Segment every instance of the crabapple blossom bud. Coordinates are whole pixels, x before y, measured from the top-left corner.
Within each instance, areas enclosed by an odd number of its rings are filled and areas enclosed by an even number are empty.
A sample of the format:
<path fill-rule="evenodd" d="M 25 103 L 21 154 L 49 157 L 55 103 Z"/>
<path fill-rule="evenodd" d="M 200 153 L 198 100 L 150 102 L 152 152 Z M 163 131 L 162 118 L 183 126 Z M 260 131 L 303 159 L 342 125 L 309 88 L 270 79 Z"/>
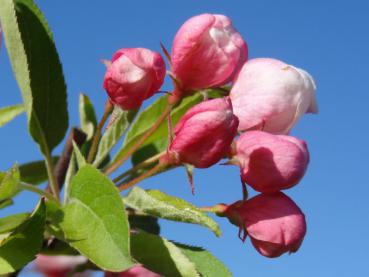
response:
<path fill-rule="evenodd" d="M 125 48 L 117 51 L 114 55 L 110 64 L 107 69 L 104 79 L 103 85 L 113 103 L 119 106 L 123 109 L 128 110 L 139 108 L 143 101 L 153 95 L 161 86 L 164 80 L 166 69 L 164 60 L 159 53 L 143 48 Z"/>
<path fill-rule="evenodd" d="M 281 192 L 276 192 L 271 194 L 261 194 L 247 201 L 239 201 L 229 206 L 225 213 L 233 224 L 234 223 L 244 230 L 250 238 L 253 245 L 258 252 L 264 256 L 272 258 L 277 257 L 287 252 L 292 253 L 298 250 L 303 240 L 306 233 L 306 225 L 305 216 L 297 205 L 287 196 Z"/>
<path fill-rule="evenodd" d="M 238 121 L 237 117 L 233 114 L 231 100 L 228 98 L 221 98 L 205 101 L 196 105 L 187 111 L 178 123 L 175 129 L 175 138 L 171 143 L 168 150 L 167 155 L 162 158 L 161 162 L 168 162 L 174 164 L 186 163 L 198 168 L 207 168 L 218 162 L 221 158 L 229 152 L 231 143 L 237 131 Z"/>
<path fill-rule="evenodd" d="M 123 272 L 118 273 L 110 272 L 106 272 L 104 276 L 107 277 L 161 277 L 161 275 L 159 275 L 147 269 L 141 265 L 137 265 Z"/>
<path fill-rule="evenodd" d="M 42 255 L 38 255 L 35 261 L 35 269 L 43 274 L 48 277 L 66 277 L 73 270 L 78 266 L 87 262 L 87 258 L 80 256 L 67 256 L 63 255 L 55 256 Z M 90 274 L 87 272 L 82 273 L 72 275 L 74 276 L 86 277 Z"/>
<path fill-rule="evenodd" d="M 192 17 L 181 26 L 174 39 L 171 56 L 172 66 L 173 73 L 180 83 L 180 91 L 174 92 L 180 94 L 192 90 L 218 86 L 225 84 L 231 81 L 242 65 L 247 60 L 248 52 L 247 45 L 238 32 L 234 28 L 230 19 L 224 15 L 204 14 Z"/>
<path fill-rule="evenodd" d="M 283 135 L 275 135 L 261 131 L 249 131 L 242 134 L 236 142 L 236 154 L 235 158 L 240 167 L 241 177 L 242 181 L 248 184 L 254 189 L 260 192 L 269 193 L 289 188 L 297 184 L 301 179 L 306 171 L 309 160 L 309 153 L 305 142 L 294 137 Z"/>
<path fill-rule="evenodd" d="M 250 60 L 244 64 L 234 83 L 233 87 L 230 94 L 235 113 L 240 120 L 239 131 L 243 131 L 251 129 L 260 128 L 267 132 L 278 134 L 288 134 L 291 129 L 299 119 L 306 113 L 317 113 L 318 109 L 315 94 L 316 87 L 313 78 L 306 71 L 302 70 L 278 60 L 269 58 L 260 58 Z"/>

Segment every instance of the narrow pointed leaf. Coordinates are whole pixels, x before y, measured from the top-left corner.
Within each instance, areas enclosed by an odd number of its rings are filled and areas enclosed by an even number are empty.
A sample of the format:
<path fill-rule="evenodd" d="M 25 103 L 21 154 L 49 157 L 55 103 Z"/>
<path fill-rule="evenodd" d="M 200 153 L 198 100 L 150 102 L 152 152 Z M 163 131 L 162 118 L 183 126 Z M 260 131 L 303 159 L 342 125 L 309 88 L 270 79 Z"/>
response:
<path fill-rule="evenodd" d="M 95 132 L 97 125 L 97 123 L 96 114 L 92 103 L 88 96 L 82 93 L 80 94 L 79 103 L 79 108 L 80 122 L 81 128 L 83 131 L 87 136 L 87 140 L 90 140 L 93 136 Z"/>
<path fill-rule="evenodd" d="M 86 162 L 85 158 L 81 152 L 79 148 L 73 140 L 73 152 L 76 158 L 77 163 L 78 167 L 78 168 L 82 168 L 85 164 L 86 166 Z"/>
<path fill-rule="evenodd" d="M 14 105 L 6 107 L 0 108 L 0 127 L 4 125 L 25 111 L 23 104 L 17 104 L 19 105 Z"/>
<path fill-rule="evenodd" d="M 148 190 L 146 191 L 138 187 L 134 187 L 124 199 L 124 203 L 134 209 L 154 216 L 174 221 L 184 222 L 196 224 L 204 226 L 213 231 L 216 236 L 220 236 L 221 232 L 217 223 L 207 215 L 196 207 L 184 200 L 164 193 L 158 190 Z"/>
<path fill-rule="evenodd" d="M 87 257 L 101 269 L 115 272 L 123 271 L 133 265 L 130 254 L 129 245 L 129 227 L 126 213 L 118 191 L 115 187 L 111 180 L 91 165 L 84 165 L 71 180 L 69 199 L 63 210 L 64 216 L 61 225 L 66 238 L 74 248 Z"/>
<path fill-rule="evenodd" d="M 0 274 L 5 274 L 13 272 L 21 268 L 31 261 L 36 258 L 36 254 L 40 251 L 43 241 L 43 234 L 45 225 L 46 211 L 44 200 L 41 200 L 36 209 L 29 219 L 27 220 L 11 233 L 8 237 L 1 241 L 0 248 Z"/>
<path fill-rule="evenodd" d="M 107 156 L 111 150 L 122 137 L 132 121 L 137 111 L 125 111 L 119 108 L 120 107 L 115 107 L 111 117 L 115 120 L 108 128 L 103 135 L 99 144 L 95 160 L 93 164 L 97 167 L 102 163 Z"/>
<path fill-rule="evenodd" d="M 15 77 L 21 90 L 28 119 L 28 128 L 32 137 L 39 145 L 42 153 L 46 154 L 52 150 L 63 138 L 68 126 L 68 119 L 66 95 L 66 87 L 59 58 L 54 44 L 52 35 L 44 17 L 32 0 L 1 0 L 0 19 L 7 49 Z"/>
<path fill-rule="evenodd" d="M 197 270 L 201 275 L 203 277 L 211 277 L 216 276 L 229 277 L 233 276 L 226 266 L 208 251 L 205 250 L 199 247 L 190 246 L 177 243 L 175 244 L 187 258 L 195 265 Z"/>
<path fill-rule="evenodd" d="M 131 236 L 131 249 L 133 257 L 147 268 L 164 276 L 177 277 L 201 277 L 196 270 L 195 266 L 181 251 L 176 245 L 165 239 L 159 236 L 142 232 Z"/>
<path fill-rule="evenodd" d="M 72 152 L 72 153 L 67 170 L 64 185 L 64 203 L 67 203 L 69 199 L 70 191 L 70 184 L 73 177 L 76 173 L 77 167 L 76 160 L 74 152 Z"/>

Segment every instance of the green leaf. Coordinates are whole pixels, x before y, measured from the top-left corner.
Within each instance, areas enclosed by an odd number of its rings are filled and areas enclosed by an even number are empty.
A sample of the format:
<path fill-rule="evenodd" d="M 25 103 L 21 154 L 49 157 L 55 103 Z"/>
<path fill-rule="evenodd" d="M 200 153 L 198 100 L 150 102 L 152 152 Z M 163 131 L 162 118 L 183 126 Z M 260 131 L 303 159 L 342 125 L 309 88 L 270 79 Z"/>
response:
<path fill-rule="evenodd" d="M 82 93 L 80 94 L 79 103 L 79 108 L 80 122 L 81 128 L 87 136 L 87 140 L 90 140 L 93 136 L 95 132 L 97 125 L 97 121 L 95 111 L 93 105 L 88 96 Z"/>
<path fill-rule="evenodd" d="M 31 184 L 36 185 L 43 183 L 48 180 L 48 176 L 47 171 L 44 160 L 39 160 L 41 161 L 35 161 L 23 164 L 19 166 L 20 175 L 21 181 Z M 54 166 L 60 157 L 53 157 L 53 160 Z"/>
<path fill-rule="evenodd" d="M 80 168 L 84 166 L 85 164 L 86 166 L 86 162 L 85 158 L 81 152 L 79 148 L 73 140 L 72 144 L 73 142 L 73 149 L 77 162 L 78 168 Z"/>
<path fill-rule="evenodd" d="M 47 201 L 45 202 L 46 206 L 46 220 L 47 222 L 46 227 L 46 231 L 53 236 L 60 240 L 66 241 L 65 236 L 61 226 L 60 226 L 64 216 L 63 207 L 58 202 L 54 201 Z"/>
<path fill-rule="evenodd" d="M 132 158 L 131 156 L 132 164 L 136 165 L 159 153 L 163 151 L 167 148 L 168 143 L 168 139 L 166 136 L 165 138 L 159 139 L 153 142 L 142 147 L 133 153 Z M 152 167 L 156 165 L 154 163 Z"/>
<path fill-rule="evenodd" d="M 128 218 L 130 227 L 134 230 L 142 230 L 149 233 L 158 235 L 160 232 L 160 226 L 158 223 L 158 218 L 140 213 L 138 213 L 135 211 L 130 209 L 128 210 L 129 214 Z"/>
<path fill-rule="evenodd" d="M 11 199 L 7 199 L 0 201 L 0 209 L 6 208 L 7 207 L 13 204 L 13 200 Z"/>
<path fill-rule="evenodd" d="M 0 201 L 5 201 L 3 200 L 9 199 L 16 195 L 19 191 L 20 174 L 17 166 L 13 166 L 10 170 L 5 173 L 1 172 L 0 173 Z"/>
<path fill-rule="evenodd" d="M 158 190 L 148 190 L 146 191 L 138 187 L 134 187 L 124 199 L 124 203 L 134 209 L 151 215 L 170 220 L 191 223 L 205 226 L 214 232 L 216 236 L 220 236 L 221 232 L 217 223 L 203 212 L 196 207 L 182 199 L 168 195 Z"/>
<path fill-rule="evenodd" d="M 14 105 L 1 108 L 0 109 L 0 127 L 4 125 L 25 111 L 23 104 L 17 104 L 19 105 Z"/>
<path fill-rule="evenodd" d="M 4 274 L 13 272 L 21 268 L 34 259 L 42 246 L 43 240 L 43 235 L 45 224 L 45 220 L 46 212 L 44 200 L 41 200 L 31 217 L 22 224 L 6 238 L 0 242 L 0 274 Z"/>
<path fill-rule="evenodd" d="M 162 96 L 150 106 L 139 114 L 129 130 L 121 148 L 111 162 L 112 163 L 124 156 L 127 152 L 144 133 L 154 124 L 156 120 L 163 112 L 166 109 L 168 100 L 167 101 L 168 96 Z M 167 123 L 165 120 L 154 133 L 142 144 L 141 148 L 151 144 L 154 144 L 153 149 L 155 149 L 152 153 L 151 151 L 152 156 L 160 152 L 164 151 L 167 146 L 168 140 L 168 130 Z M 173 125 L 174 126 L 188 109 L 194 105 L 202 101 L 203 96 L 199 93 L 184 98 L 178 106 L 174 108 L 171 114 Z M 149 157 L 143 154 L 139 160 L 136 155 L 135 163 L 138 163 Z M 160 141 L 160 143 L 154 143 Z"/>
<path fill-rule="evenodd" d="M 96 156 L 93 164 L 97 167 L 102 163 L 111 150 L 121 138 L 134 118 L 137 111 L 125 111 L 120 108 L 116 106 L 112 114 L 113 122 L 108 128 L 103 135 L 99 144 Z"/>
<path fill-rule="evenodd" d="M 111 180 L 91 165 L 86 165 L 80 169 L 71 181 L 69 200 L 64 208 L 64 216 L 61 225 L 66 238 L 74 248 L 87 257 L 94 263 L 102 269 L 115 272 L 123 271 L 133 265 L 130 254 L 129 245 L 129 227 L 127 217 L 118 191 Z"/>
<path fill-rule="evenodd" d="M 197 272 L 195 266 L 181 251 L 176 245 L 159 236 L 141 232 L 131 236 L 131 249 L 133 257 L 147 268 L 164 276 L 177 277 L 197 277 L 201 276 Z"/>
<path fill-rule="evenodd" d="M 0 219 L 0 234 L 2 234 L 10 232 L 16 228 L 20 225 L 29 217 L 29 213 L 18 213 L 20 214 L 16 214 L 5 217 Z"/>
<path fill-rule="evenodd" d="M 197 270 L 201 275 L 203 277 L 211 277 L 216 276 L 229 277 L 233 276 L 226 266 L 209 252 L 199 247 L 189 246 L 177 243 L 176 242 L 176 246 L 179 247 L 182 252 L 191 262 L 195 264 Z"/>
<path fill-rule="evenodd" d="M 73 177 L 76 173 L 77 168 L 75 155 L 74 152 L 72 152 L 67 170 L 64 185 L 64 203 L 65 203 L 69 200 L 70 190 L 70 184 Z"/>
<path fill-rule="evenodd" d="M 15 77 L 21 90 L 28 119 L 28 128 L 33 139 L 38 143 L 43 154 L 50 152 L 63 138 L 68 126 L 68 121 L 66 87 L 59 58 L 54 44 L 52 35 L 44 17 L 32 0 L 1 0 L 0 19 L 6 44 Z"/>

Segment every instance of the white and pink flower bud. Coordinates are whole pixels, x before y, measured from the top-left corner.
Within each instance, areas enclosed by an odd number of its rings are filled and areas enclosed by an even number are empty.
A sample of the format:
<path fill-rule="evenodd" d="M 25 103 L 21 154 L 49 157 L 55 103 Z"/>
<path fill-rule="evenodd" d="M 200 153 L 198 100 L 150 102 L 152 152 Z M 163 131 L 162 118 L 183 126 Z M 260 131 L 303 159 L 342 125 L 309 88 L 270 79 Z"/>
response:
<path fill-rule="evenodd" d="M 231 81 L 242 65 L 247 60 L 248 52 L 247 45 L 238 32 L 234 28 L 230 19 L 224 15 L 204 14 L 192 17 L 181 26 L 174 39 L 171 56 L 172 65 L 172 69 L 175 76 L 179 81 L 181 86 L 176 93 L 183 94 L 192 90 L 213 87 L 223 85 Z"/>
<path fill-rule="evenodd" d="M 106 272 L 104 276 L 107 277 L 161 277 L 161 275 L 159 275 L 147 269 L 141 265 L 137 265 L 123 272 L 118 273 L 110 272 Z"/>
<path fill-rule="evenodd" d="M 231 100 L 228 98 L 221 98 L 205 101 L 196 105 L 187 111 L 175 128 L 175 137 L 169 147 L 167 155 L 162 158 L 162 162 L 169 162 L 173 164 L 177 164 L 186 163 L 198 168 L 206 168 L 212 166 L 229 153 L 231 143 L 237 132 L 238 121 L 237 117 L 233 114 Z"/>
<path fill-rule="evenodd" d="M 297 205 L 287 196 L 281 192 L 277 192 L 270 194 L 261 194 L 246 201 L 239 201 L 227 207 L 225 214 L 231 222 L 237 225 L 246 232 L 255 248 L 261 255 L 272 258 L 277 257 L 287 252 L 292 253 L 296 252 L 301 245 L 306 233 L 306 225 L 305 216 Z"/>
<path fill-rule="evenodd" d="M 269 58 L 259 58 L 250 60 L 244 64 L 239 74 L 235 80 L 234 85 L 230 93 L 231 98 L 235 113 L 240 120 L 239 131 L 243 131 L 251 129 L 263 129 L 264 131 L 276 134 L 288 134 L 297 121 L 306 113 L 317 113 L 318 109 L 315 95 L 316 87 L 313 78 L 306 71 L 302 70 L 278 60 Z"/>
<path fill-rule="evenodd" d="M 290 188 L 298 183 L 304 175 L 309 162 L 309 153 L 305 142 L 294 137 L 283 135 L 275 135 L 261 131 L 249 131 L 242 134 L 236 142 L 236 149 L 235 158 L 240 167 L 241 178 L 243 182 L 248 184 L 257 191 L 261 192 L 268 193 Z"/>
<path fill-rule="evenodd" d="M 35 261 L 35 269 L 43 274 L 48 277 L 66 277 L 71 272 L 78 266 L 87 262 L 87 258 L 80 256 L 70 256 L 60 255 L 56 256 L 42 255 L 38 255 Z M 74 276 L 85 277 L 89 276 L 89 272 L 85 272 L 73 275 Z"/>
<path fill-rule="evenodd" d="M 125 48 L 117 51 L 114 55 L 111 62 L 107 69 L 104 79 L 103 85 L 108 94 L 111 101 L 115 104 L 126 110 L 136 109 L 139 108 L 144 100 L 152 96 L 162 85 L 164 80 L 166 69 L 164 60 L 159 53 L 143 48 Z"/>

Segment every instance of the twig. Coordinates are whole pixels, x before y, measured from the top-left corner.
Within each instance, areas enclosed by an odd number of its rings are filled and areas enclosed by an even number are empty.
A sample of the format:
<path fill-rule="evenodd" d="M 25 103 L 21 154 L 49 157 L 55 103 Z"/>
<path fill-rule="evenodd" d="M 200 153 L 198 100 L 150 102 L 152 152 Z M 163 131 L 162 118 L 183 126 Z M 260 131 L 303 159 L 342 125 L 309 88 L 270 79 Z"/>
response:
<path fill-rule="evenodd" d="M 156 162 L 160 159 L 161 156 L 165 154 L 165 150 L 164 152 L 159 153 L 140 163 L 113 179 L 113 182 L 116 183 L 123 179 L 125 177 L 139 170 L 140 169 L 144 168 Z"/>
<path fill-rule="evenodd" d="M 102 129 L 106 122 L 114 107 L 112 103 L 108 100 L 105 105 L 104 113 L 98 125 L 95 133 L 93 139 L 90 150 L 89 151 L 87 159 L 87 162 L 90 163 L 92 162 L 95 156 L 100 138 L 101 137 Z"/>
<path fill-rule="evenodd" d="M 124 156 L 116 161 L 112 164 L 105 170 L 105 174 L 109 175 L 113 172 L 127 160 L 144 142 L 153 134 L 171 112 L 172 105 L 168 105 L 167 107 L 157 120 L 151 127 L 151 128 L 147 130 L 145 134 L 140 138 L 138 140 L 128 151 Z"/>
<path fill-rule="evenodd" d="M 161 164 L 159 163 L 154 167 L 141 175 L 138 177 L 127 183 L 120 184 L 118 185 L 118 189 L 121 191 L 125 190 L 131 187 L 145 179 L 153 175 L 168 165 L 164 164 Z"/>
<path fill-rule="evenodd" d="M 82 146 L 86 139 L 87 138 L 86 134 L 79 129 L 75 127 L 73 127 L 70 132 L 66 141 L 63 151 L 54 168 L 54 173 L 56 177 L 56 180 L 58 184 L 59 190 L 62 188 L 65 180 L 66 173 L 70 160 L 73 149 L 73 142 L 72 144 L 73 140 L 79 147 Z M 50 183 L 46 188 L 46 192 L 51 192 Z"/>

